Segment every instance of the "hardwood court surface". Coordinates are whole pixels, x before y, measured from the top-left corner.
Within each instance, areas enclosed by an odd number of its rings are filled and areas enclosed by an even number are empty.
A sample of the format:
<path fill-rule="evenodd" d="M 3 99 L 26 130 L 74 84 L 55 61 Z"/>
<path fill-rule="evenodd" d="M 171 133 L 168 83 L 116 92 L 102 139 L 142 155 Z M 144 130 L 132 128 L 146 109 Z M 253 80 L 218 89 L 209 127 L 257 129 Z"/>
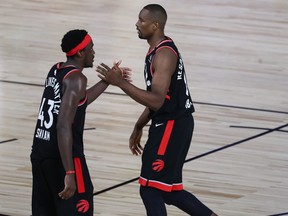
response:
<path fill-rule="evenodd" d="M 192 143 L 183 172 L 185 188 L 192 192 L 208 206 L 221 216 L 241 216 L 286 215 L 288 211 L 288 96 L 288 74 L 287 70 L 288 54 L 288 0 L 244 0 L 240 1 L 224 0 L 190 0 L 168 1 L 163 0 L 155 2 L 162 4 L 168 12 L 166 34 L 174 39 L 183 57 L 188 78 L 189 85 L 195 104 L 196 111 L 194 115 L 196 124 Z M 50 67 L 58 61 L 64 61 L 65 57 L 60 48 L 60 40 L 69 29 L 84 28 L 92 35 L 95 44 L 96 58 L 95 65 L 104 62 L 111 65 L 114 60 L 122 59 L 124 65 L 133 68 L 133 83 L 144 89 L 143 72 L 144 58 L 148 48 L 146 41 L 139 40 L 135 27 L 139 12 L 143 6 L 153 2 L 144 0 L 95 1 L 87 0 L 1 0 L 0 5 L 0 196 L 0 214 L 12 216 L 31 216 L 31 168 L 29 157 L 34 129 L 45 77 Z M 88 108 L 84 136 L 86 156 L 95 190 L 94 202 L 95 206 L 95 215 L 112 216 L 126 216 L 145 215 L 145 211 L 138 193 L 139 186 L 135 180 L 139 175 L 141 158 L 131 155 L 128 146 L 128 140 L 134 124 L 144 107 L 136 103 L 116 87 L 110 86 L 98 100 Z M 84 70 L 88 78 L 90 86 L 99 80 L 93 68 Z M 185 214 L 175 208 L 168 205 L 168 216 L 179 216 Z M 145 129 L 143 144 L 148 133 Z"/>

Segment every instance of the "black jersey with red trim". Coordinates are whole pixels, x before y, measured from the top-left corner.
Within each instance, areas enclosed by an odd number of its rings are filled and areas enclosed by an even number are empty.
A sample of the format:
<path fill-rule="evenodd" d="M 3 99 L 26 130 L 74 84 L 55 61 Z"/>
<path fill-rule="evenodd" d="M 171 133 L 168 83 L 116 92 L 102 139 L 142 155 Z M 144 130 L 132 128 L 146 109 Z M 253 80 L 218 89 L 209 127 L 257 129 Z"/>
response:
<path fill-rule="evenodd" d="M 56 63 L 50 70 L 45 81 L 45 87 L 42 98 L 39 111 L 38 118 L 35 130 L 33 141 L 31 157 L 33 159 L 60 158 L 60 155 L 58 147 L 57 134 L 56 126 L 62 97 L 63 80 L 72 73 L 79 73 L 79 70 L 74 65 L 69 65 L 64 67 L 60 67 L 62 63 Z M 77 109 L 73 123 L 72 129 L 73 139 L 73 150 L 72 152 L 74 157 L 78 156 L 79 157 L 84 155 L 83 146 L 83 133 L 87 103 L 87 96 L 81 101 L 80 101 Z"/>
<path fill-rule="evenodd" d="M 152 50 L 147 53 L 145 61 L 144 74 L 146 83 L 147 91 L 151 91 L 151 87 L 152 85 L 154 72 L 152 66 L 154 58 L 157 52 L 158 51 L 163 48 L 167 48 L 171 50 L 178 58 L 175 70 L 171 78 L 171 82 L 167 93 L 165 99 L 164 103 L 159 110 L 155 111 L 150 109 L 150 117 L 155 120 L 159 120 L 176 119 L 186 114 L 195 112 L 192 100 L 190 94 L 187 81 L 183 62 L 182 58 L 176 46 L 171 38 L 167 37 L 162 41 Z"/>

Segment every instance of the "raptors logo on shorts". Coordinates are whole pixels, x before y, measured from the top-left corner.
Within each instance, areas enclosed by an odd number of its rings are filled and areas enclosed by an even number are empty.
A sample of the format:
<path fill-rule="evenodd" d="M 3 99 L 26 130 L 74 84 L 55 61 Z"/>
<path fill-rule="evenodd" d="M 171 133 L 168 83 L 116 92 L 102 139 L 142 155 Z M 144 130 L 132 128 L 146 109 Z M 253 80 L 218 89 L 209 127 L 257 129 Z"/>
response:
<path fill-rule="evenodd" d="M 80 200 L 76 206 L 76 207 L 78 211 L 78 212 L 82 213 L 86 213 L 89 209 L 89 202 L 87 200 L 81 199 L 83 200 Z"/>
<path fill-rule="evenodd" d="M 164 166 L 164 161 L 160 159 L 157 159 L 156 161 L 152 163 L 152 169 L 157 172 L 159 172 L 163 170 Z"/>

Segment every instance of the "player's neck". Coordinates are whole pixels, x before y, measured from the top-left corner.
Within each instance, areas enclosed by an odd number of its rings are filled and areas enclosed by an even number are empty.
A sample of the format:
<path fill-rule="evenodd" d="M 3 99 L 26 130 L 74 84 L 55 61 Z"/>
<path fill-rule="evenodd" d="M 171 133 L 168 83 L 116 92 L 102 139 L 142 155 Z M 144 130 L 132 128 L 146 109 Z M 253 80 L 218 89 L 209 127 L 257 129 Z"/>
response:
<path fill-rule="evenodd" d="M 159 34 L 161 35 L 156 35 L 149 40 L 148 41 L 148 42 L 150 46 L 149 50 L 151 50 L 155 48 L 158 44 L 166 38 L 167 37 L 163 34 Z"/>
<path fill-rule="evenodd" d="M 62 64 L 62 67 L 69 65 L 73 65 L 74 66 L 80 71 L 82 71 L 84 67 L 83 66 L 82 64 L 74 59 L 70 58 L 68 58 L 67 61 Z"/>

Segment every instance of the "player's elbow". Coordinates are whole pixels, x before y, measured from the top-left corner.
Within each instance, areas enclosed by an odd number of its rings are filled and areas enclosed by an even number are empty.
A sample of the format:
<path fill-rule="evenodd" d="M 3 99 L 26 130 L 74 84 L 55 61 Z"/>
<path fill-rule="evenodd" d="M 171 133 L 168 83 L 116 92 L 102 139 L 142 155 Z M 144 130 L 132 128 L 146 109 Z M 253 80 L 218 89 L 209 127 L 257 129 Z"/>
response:
<path fill-rule="evenodd" d="M 155 101 L 151 104 L 150 109 L 154 111 L 158 111 L 163 105 L 164 104 L 164 100 L 157 100 Z"/>
<path fill-rule="evenodd" d="M 60 135 L 65 135 L 66 133 L 69 129 L 68 125 L 66 124 L 62 121 L 58 121 L 56 126 L 57 134 Z"/>

